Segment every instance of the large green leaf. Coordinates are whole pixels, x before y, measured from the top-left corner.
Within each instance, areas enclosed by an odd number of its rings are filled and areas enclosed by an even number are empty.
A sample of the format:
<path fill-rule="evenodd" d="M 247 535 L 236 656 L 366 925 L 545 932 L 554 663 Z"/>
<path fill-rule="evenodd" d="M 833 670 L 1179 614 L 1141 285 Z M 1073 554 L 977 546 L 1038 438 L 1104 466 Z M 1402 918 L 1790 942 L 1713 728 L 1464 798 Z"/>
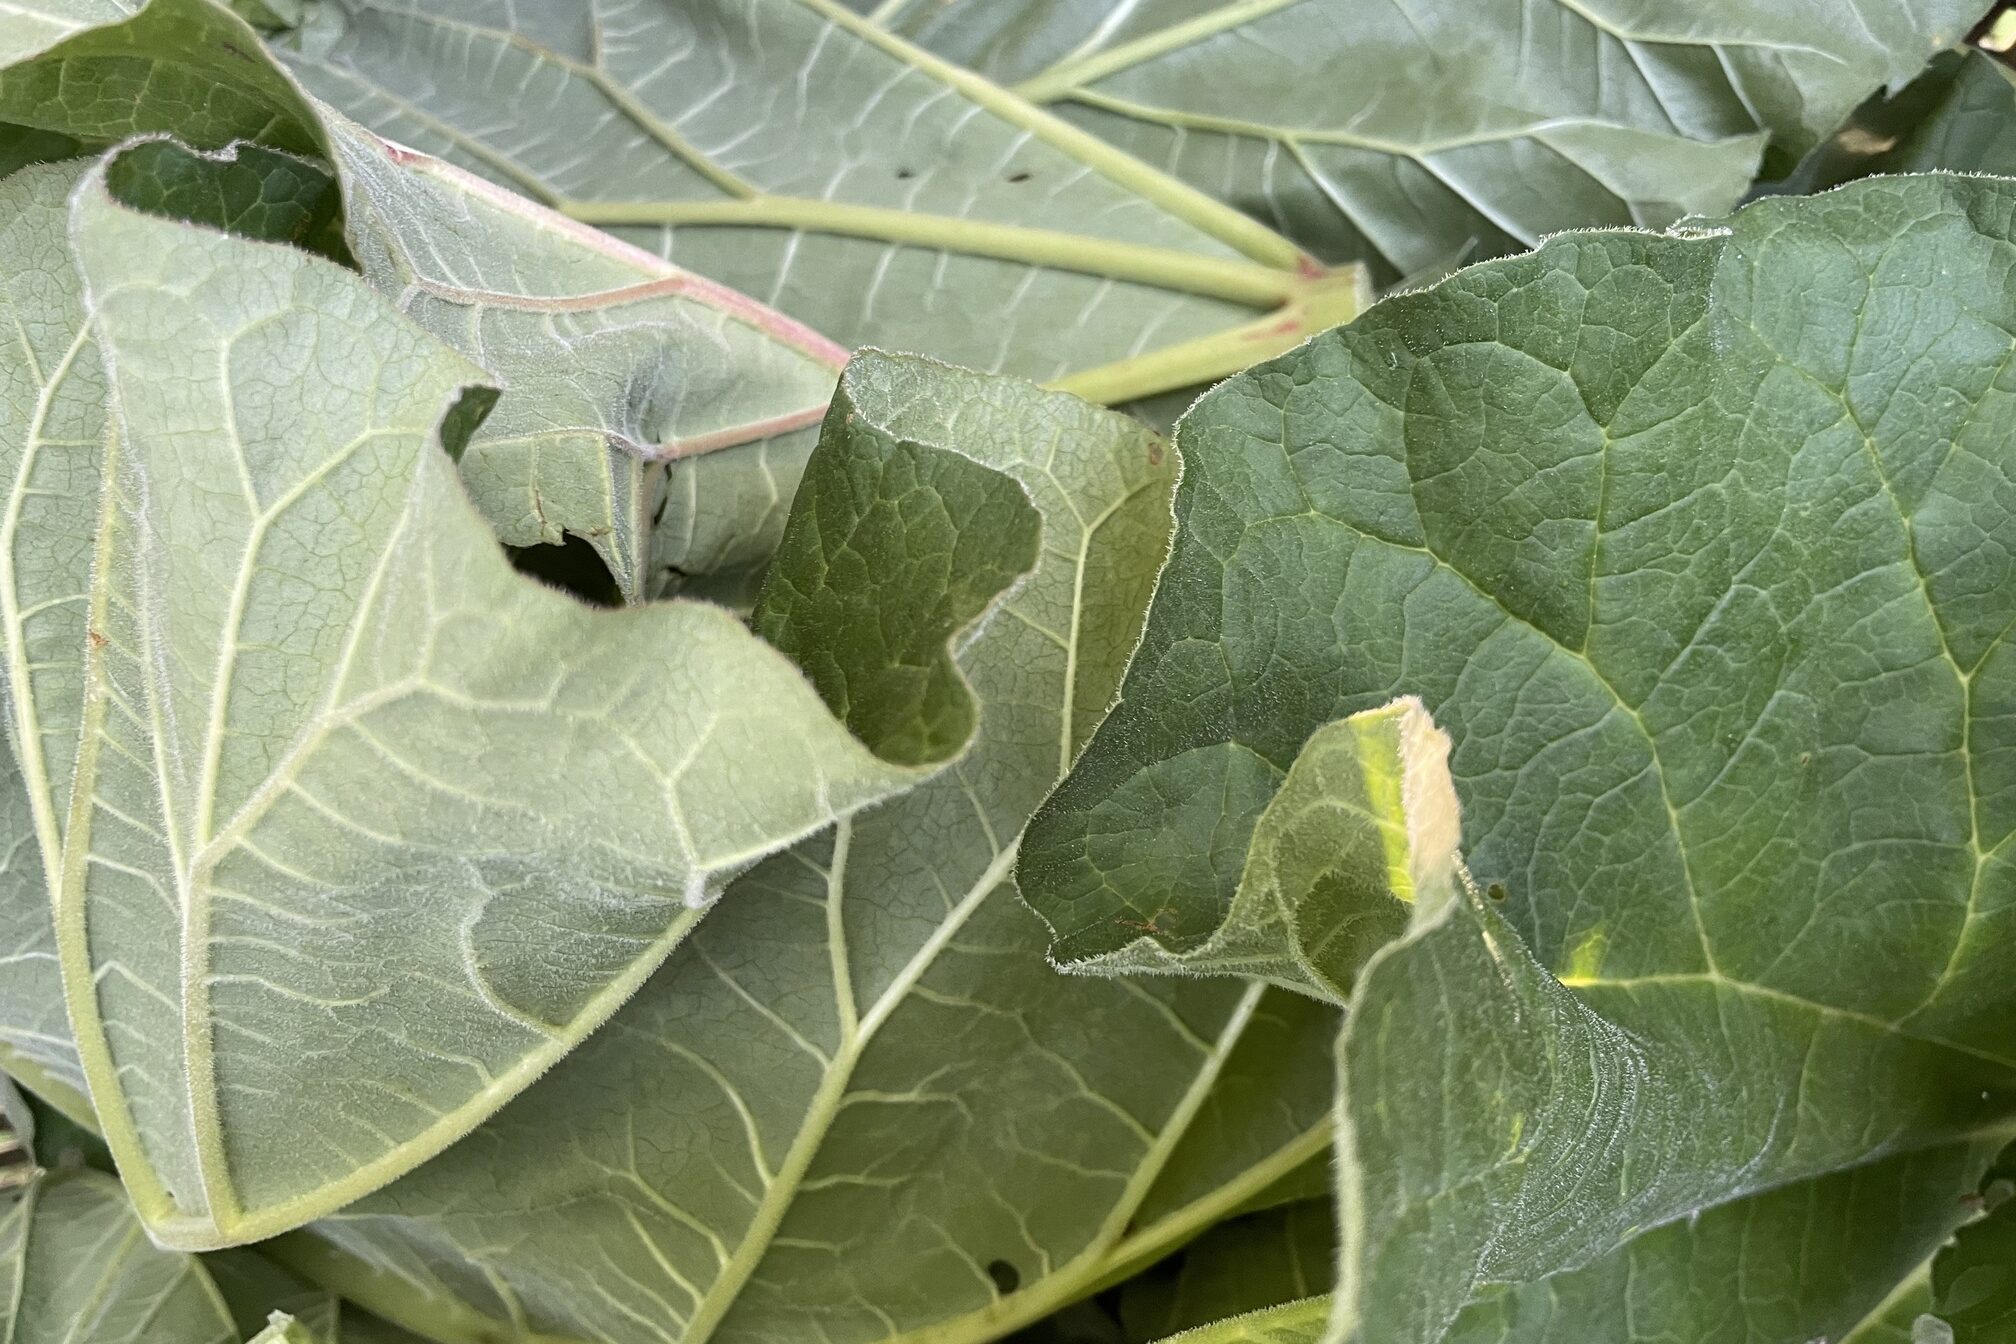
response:
<path fill-rule="evenodd" d="M 68 1010 L 99 1119 L 150 1231 L 178 1245 L 211 1245 L 271 1233 L 336 1207 L 449 1144 L 580 1040 L 649 974 L 725 880 L 778 847 L 927 774 L 941 755 L 878 759 L 833 718 L 797 668 L 718 609 L 689 603 L 597 614 L 512 572 L 462 495 L 440 441 L 459 448 L 483 374 L 415 328 L 353 276 L 314 257 L 136 213 L 87 176 L 66 221 L 82 281 L 64 254 L 65 196 L 79 169 L 56 165 L 10 181 L 43 242 L 31 268 L 47 298 L 23 333 L 51 349 L 14 367 L 37 409 L 70 399 L 84 434 L 32 417 L 6 443 L 12 529 L 5 552 L 13 723 L 51 892 Z M 882 589 L 918 629 L 910 655 L 970 624 L 987 596 L 944 554 L 912 558 L 959 588 L 950 602 L 917 581 Z M 1022 503 L 975 533 L 996 576 L 1035 548 L 1035 512 Z M 910 710 L 940 724 L 971 713 L 964 684 L 942 677 Z M 96 427 L 81 370 L 97 363 L 117 369 Z"/>
<path fill-rule="evenodd" d="M 1079 388 L 1115 400 L 1220 377 L 1356 311 L 1356 284 L 1323 284 L 1295 246 L 1206 195 L 864 21 L 835 0 L 709 0 L 671 5 L 645 0 L 535 10 L 500 0 L 462 0 L 419 6 L 382 0 L 334 0 L 276 43 L 310 89 L 377 131 L 447 158 L 763 299 L 843 343 L 920 351 L 970 366 L 1045 380 L 1092 374 Z M 1253 312 L 1286 304 L 1285 311 L 1256 323 Z"/>
<path fill-rule="evenodd" d="M 1334 1014 L 1307 1000 L 1228 982 L 1059 979 L 1042 958 L 1043 931 L 1005 882 L 1025 820 L 1109 703 L 1166 541 L 1171 466 L 1159 441 L 1135 423 L 1053 394 L 912 359 L 864 355 L 851 366 L 792 522 L 827 557 L 835 588 L 872 555 L 853 520 L 915 505 L 909 462 L 918 445 L 944 445 L 1016 477 L 1044 513 L 1044 552 L 1036 570 L 959 655 L 981 703 L 979 743 L 948 773 L 751 872 L 635 999 L 525 1096 L 414 1174 L 289 1240 L 289 1255 L 376 1310 L 443 1339 L 578 1339 L 599 1341 L 986 1340 L 1034 1319 L 1176 1246 L 1325 1150 Z"/>
<path fill-rule="evenodd" d="M 1819 198 L 1764 201 L 1712 232 L 1565 235 L 1527 257 L 1476 267 L 1219 388 L 1183 422 L 1178 534 L 1118 707 L 1032 828 L 1020 869 L 1025 891 L 1080 958 L 1118 951 L 1143 933 L 1178 954 L 1215 929 L 1233 900 L 1254 825 L 1316 729 L 1401 691 L 1419 694 L 1451 734 L 1468 861 L 1503 902 L 1467 897 L 1378 954 L 1354 991 L 1343 1047 L 1344 1315 L 1374 1340 L 1438 1339 L 1476 1290 L 1589 1262 L 1632 1233 L 1721 1202 L 1972 1132 L 2009 1105 L 2012 877 L 2002 842 L 2016 827 L 2009 703 L 2016 688 L 2011 461 L 2012 187 L 1992 179 L 1874 179 Z M 1177 825 L 1203 858 L 1177 867 L 1141 839 Z"/>
<path fill-rule="evenodd" d="M 1412 274 L 1470 246 L 1491 254 L 1530 246 L 1560 229 L 1608 224 L 1668 225 L 1686 213 L 1724 213 L 1749 185 L 1766 145 L 1793 156 L 1808 150 L 1877 85 L 1901 85 L 1936 51 L 1959 40 L 1987 6 L 1976 0 L 1707 0 L 1679 5 L 1633 0 L 1444 0 L 1405 4 L 1286 0 L 1151 0 L 1114 6 L 1097 0 L 851 0 L 893 30 L 1059 111 L 1073 123 L 1251 213 L 1326 259 L 1374 259 L 1389 276 Z"/>

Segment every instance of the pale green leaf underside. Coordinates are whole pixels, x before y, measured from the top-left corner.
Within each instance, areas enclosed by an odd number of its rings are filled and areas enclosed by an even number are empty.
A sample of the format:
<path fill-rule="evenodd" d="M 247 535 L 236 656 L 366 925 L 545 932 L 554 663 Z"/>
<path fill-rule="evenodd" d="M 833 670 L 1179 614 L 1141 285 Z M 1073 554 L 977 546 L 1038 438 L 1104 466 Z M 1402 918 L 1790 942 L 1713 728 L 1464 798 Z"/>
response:
<path fill-rule="evenodd" d="M 866 496 L 899 499 L 908 444 L 952 447 L 1020 480 L 1045 519 L 1040 564 L 958 656 L 982 706 L 978 742 L 948 773 L 749 873 L 626 1008 L 523 1097 L 426 1167 L 295 1237 L 289 1253 L 384 1314 L 459 1341 L 483 1332 L 612 1343 L 799 1340 L 988 1340 L 1077 1298 L 1119 1269 L 1159 1256 L 1325 1149 L 1333 1015 L 1298 997 L 1220 982 L 1059 979 L 1042 960 L 1043 931 L 1004 880 L 1024 821 L 1104 709 L 1130 646 L 1166 534 L 1170 466 L 1158 441 L 1135 424 L 1056 395 L 911 359 L 865 355 L 849 368 L 835 415 L 857 442 L 852 462 L 890 464 L 851 481 Z M 813 510 L 837 489 L 815 464 Z"/>
<path fill-rule="evenodd" d="M 1119 375 L 1079 385 L 1105 400 L 1215 379 L 1356 310 L 1355 297 L 1291 305 L 1287 333 L 1247 330 L 1256 313 L 1304 291 L 1299 251 L 1238 212 L 862 22 L 834 0 L 704 0 L 670 5 L 647 0 L 532 7 L 495 0 L 336 0 L 274 45 L 310 90 L 381 134 L 431 152 L 750 294 L 851 348 L 870 346 L 918 352 L 976 368 L 1047 381 L 1104 369 Z M 655 544 L 674 584 L 686 575 L 754 566 L 762 551 L 714 523 L 713 500 L 782 514 L 803 463 L 804 443 L 673 466 Z M 1144 367 L 1132 361 L 1216 340 L 1210 357 Z"/>
<path fill-rule="evenodd" d="M 67 37 L 94 25 L 119 21 L 138 7 L 127 0 L 12 0 L 4 14 L 0 14 L 0 64 L 9 64 L 37 54 Z"/>
<path fill-rule="evenodd" d="M 1708 0 L 1669 6 L 1634 0 L 1430 0 L 1426 3 L 1337 4 L 1326 0 L 1154 0 L 1116 5 L 1100 0 L 851 0 L 897 32 L 1003 83 L 1125 150 L 1247 211 L 1327 260 L 1378 259 L 1390 276 L 1414 273 L 1468 247 L 1487 255 L 1529 247 L 1551 232 L 1594 225 L 1666 226 L 1685 214 L 1722 214 L 1747 188 L 1767 142 L 1797 155 L 1815 143 L 1876 87 L 1909 79 L 1933 53 L 1959 40 L 1985 7 L 1976 0 Z"/>
<path fill-rule="evenodd" d="M 23 334 L 52 340 L 61 359 L 24 361 L 34 407 L 64 403 L 86 433 L 55 432 L 33 417 L 7 444 L 12 485 L 6 595 L 29 620 L 11 658 L 15 742 L 42 746 L 28 770 L 71 1018 L 98 1114 L 143 1216 L 163 1239 L 203 1246 L 269 1234 L 339 1205 L 437 1152 L 563 1054 L 645 978 L 724 880 L 778 846 L 930 771 L 882 762 L 835 721 L 795 667 L 719 610 L 685 603 L 600 615 L 512 573 L 465 499 L 436 437 L 484 375 L 413 327 L 354 277 L 318 259 L 132 213 L 88 185 L 69 219 L 95 337 L 118 369 L 109 428 L 74 377 L 94 342 L 46 304 Z M 61 198 L 77 169 L 58 165 L 12 179 L 40 230 L 37 281 L 78 315 Z M 83 519 L 81 534 L 20 516 L 30 506 Z M 53 662 L 27 648 L 46 635 Z"/>
<path fill-rule="evenodd" d="M 1815 1176 L 1976 1129 L 2004 1108 L 2012 993 L 2006 922 L 2016 891 L 2003 843 L 2016 827 L 2011 497 L 2012 188 L 1994 180 L 1888 179 L 1751 207 L 1714 234 L 1575 234 L 1400 300 L 1216 391 L 1185 420 L 1178 536 L 1119 706 L 1032 830 L 1021 871 L 1026 893 L 1058 928 L 1109 932 L 1075 950 L 1096 956 L 1165 904 L 1208 926 L 1233 896 L 1252 827 L 1304 741 L 1318 726 L 1404 691 L 1419 694 L 1451 736 L 1468 860 L 1541 959 L 1484 903 L 1379 955 L 1346 1020 L 1346 1284 L 1369 1339 L 1436 1340 L 1475 1291 L 1594 1259 L 1627 1233 L 1775 1183 Z M 1219 781 L 1220 866 L 1193 865 L 1176 884 L 1133 885 L 1097 811 L 1147 773 L 1184 798 Z M 1153 834 L 1156 814 L 1137 805 L 1127 825 Z M 1269 767 L 1237 778 L 1226 763 L 1254 757 Z"/>
<path fill-rule="evenodd" d="M 203 149 L 246 138 L 328 154 L 340 179 L 349 242 L 368 279 L 420 324 L 485 368 L 504 391 L 497 408 L 464 452 L 463 478 L 507 545 L 553 543 L 572 532 L 593 544 L 632 601 L 664 587 L 669 568 L 685 573 L 748 565 L 775 544 L 781 510 L 743 509 L 763 525 L 742 527 L 723 520 L 732 498 L 665 497 L 668 463 L 729 447 L 747 446 L 739 472 L 801 465 L 844 352 L 808 329 L 744 297 L 434 160 L 391 147 L 300 92 L 241 20 L 206 0 L 155 0 L 130 18 L 74 0 L 78 34 L 0 75 L 0 107 L 10 118 L 99 141 L 161 129 Z"/>
<path fill-rule="evenodd" d="M 666 586 L 663 569 L 709 572 L 767 556 L 783 520 L 781 510 L 739 510 L 731 497 L 667 498 L 667 470 L 682 460 L 734 448 L 738 475 L 772 461 L 800 461 L 815 435 L 845 352 L 809 329 L 713 282 L 547 211 L 444 163 L 396 149 L 331 112 L 323 127 L 347 192 L 350 236 L 368 280 L 420 325 L 483 366 L 505 391 L 462 455 L 462 479 L 503 542 L 514 545 L 553 543 L 570 533 L 589 539 L 633 602 Z"/>
<path fill-rule="evenodd" d="M 1276 300 L 1294 249 L 1221 206 L 884 37 L 829 0 L 664 5 L 638 0 L 539 11 L 494 0 L 426 4 L 339 0 L 278 48 L 310 89 L 382 134 L 430 151 L 597 223 L 633 225 L 628 234 L 799 318 L 843 343 L 917 350 L 974 367 L 1045 379 L 1217 330 Z M 1019 258 L 984 256 L 989 228 L 1032 231 L 1063 246 Z M 907 239 L 867 236 L 877 228 L 925 231 Z"/>
<path fill-rule="evenodd" d="M 196 1258 L 152 1246 L 116 1181 L 96 1172 L 77 1170 L 44 1177 L 0 1215 L 0 1340 L 15 1344 L 235 1344 L 239 1337 L 225 1304 Z"/>

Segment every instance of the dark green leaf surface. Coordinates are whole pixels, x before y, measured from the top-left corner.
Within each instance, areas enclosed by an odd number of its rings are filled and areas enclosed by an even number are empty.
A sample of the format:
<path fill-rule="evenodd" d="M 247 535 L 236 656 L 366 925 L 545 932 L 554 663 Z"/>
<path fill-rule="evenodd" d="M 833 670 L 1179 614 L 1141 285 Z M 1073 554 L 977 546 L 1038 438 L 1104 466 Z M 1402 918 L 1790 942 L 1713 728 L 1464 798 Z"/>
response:
<path fill-rule="evenodd" d="M 1139 971 L 1258 976 L 1342 1006 L 1356 973 L 1387 942 L 1455 897 L 1461 881 L 1457 847 L 1459 810 L 1445 764 L 1450 744 L 1415 699 L 1403 698 L 1317 729 L 1250 830 L 1220 804 L 1268 767 L 1259 758 L 1233 757 L 1220 769 L 1188 777 L 1183 767 L 1144 772 L 1093 810 L 1086 821 L 1093 857 L 1109 889 L 1153 891 L 1170 899 L 1140 920 L 1109 919 L 1101 900 L 1090 924 L 1060 927 L 1051 954 L 1081 970 L 1120 975 Z M 1236 872 L 1237 890 L 1221 914 L 1185 897 L 1224 870 Z"/>
<path fill-rule="evenodd" d="M 2009 175 L 2016 172 L 2016 72 L 1981 51 L 1941 53 L 1918 79 L 1891 98 L 1873 100 L 1862 108 L 1837 135 L 1814 151 L 1785 182 L 1772 190 L 1815 191 L 1874 174 L 1898 174 L 1941 170 Z"/>
<path fill-rule="evenodd" d="M 1081 957 L 1121 947 L 1163 906 L 1208 929 L 1232 901 L 1246 836 L 1316 728 L 1402 692 L 1418 693 L 1450 733 L 1469 864 L 1519 928 L 1476 899 L 1382 952 L 1356 991 L 1344 1041 L 1345 1312 L 1373 1341 L 1438 1339 L 1476 1290 L 1592 1261 L 1638 1230 L 1785 1181 L 1807 1179 L 1974 1130 L 2006 1107 L 2012 996 L 2006 918 L 2016 886 L 2001 844 L 2016 828 L 2009 561 L 2016 537 L 2008 479 L 2016 413 L 2002 382 L 2012 351 L 2012 188 L 1992 180 L 1874 180 L 1820 198 L 1763 202 L 1711 234 L 1576 234 L 1398 301 L 1214 392 L 1184 421 L 1178 536 L 1118 708 L 1031 830 L 1021 870 L 1025 893 Z M 1102 810 L 1147 778 L 1147 798 L 1209 798 L 1230 864 L 1190 868 L 1182 884 L 1138 883 L 1159 813 L 1137 802 L 1121 834 Z"/>
<path fill-rule="evenodd" d="M 2016 1147 L 2004 1150 L 1982 1176 L 1980 1191 L 1972 1203 L 1986 1212 L 1979 1219 L 1959 1229 L 1952 1243 L 1940 1251 L 1932 1261 L 1930 1313 L 1951 1329 L 1953 1344 L 2003 1344 L 2016 1336 L 2016 1199 Z"/>
<path fill-rule="evenodd" d="M 315 112 L 296 86 L 260 52 L 255 32 L 222 6 L 192 0 L 150 4 L 127 0 L 30 0 L 0 13 L 0 120 L 104 144 L 139 133 L 166 132 L 205 148 L 243 139 L 303 153 L 319 149 Z"/>
<path fill-rule="evenodd" d="M 1922 1276 L 1923 1264 L 1968 1213 L 1966 1195 L 1994 1145 L 1978 1143 L 1930 1149 L 1780 1188 L 1645 1233 L 1584 1268 L 1494 1295 L 1464 1312 L 1448 1336 L 1452 1344 L 1587 1344 L 1591 1340 L 1633 1339 L 1664 1344 L 1751 1344 L 1755 1341 L 1839 1340 L 1846 1344 L 1912 1344 L 1911 1322 L 1932 1307 Z"/>
<path fill-rule="evenodd" d="M 1119 1313 L 1129 1344 L 1145 1344 L 1179 1332 L 1326 1293 L 1332 1288 L 1336 1267 L 1336 1209 L 1327 1191 L 1323 1196 L 1249 1214 L 1218 1224 L 1164 1265 L 1134 1278 L 1119 1289 Z"/>

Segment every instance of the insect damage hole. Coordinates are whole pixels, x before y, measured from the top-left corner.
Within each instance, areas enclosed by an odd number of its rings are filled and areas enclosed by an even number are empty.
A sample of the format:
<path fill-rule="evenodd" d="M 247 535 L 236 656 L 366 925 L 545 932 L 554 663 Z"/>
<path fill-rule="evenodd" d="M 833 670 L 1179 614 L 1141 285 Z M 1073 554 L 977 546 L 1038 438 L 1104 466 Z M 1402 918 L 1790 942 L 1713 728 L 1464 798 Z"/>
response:
<path fill-rule="evenodd" d="M 1020 1284 L 1020 1274 L 1014 1265 L 1003 1259 L 996 1259 L 986 1264 L 985 1271 L 999 1295 L 1005 1296 L 1015 1292 Z"/>

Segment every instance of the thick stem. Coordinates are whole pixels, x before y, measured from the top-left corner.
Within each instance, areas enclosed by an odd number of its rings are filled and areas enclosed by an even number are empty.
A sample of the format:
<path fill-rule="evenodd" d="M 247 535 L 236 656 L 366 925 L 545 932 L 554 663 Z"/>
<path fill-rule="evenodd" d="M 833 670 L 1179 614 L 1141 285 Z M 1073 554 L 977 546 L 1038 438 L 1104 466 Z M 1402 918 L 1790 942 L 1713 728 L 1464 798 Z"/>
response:
<path fill-rule="evenodd" d="M 1293 295 L 1297 273 L 1240 259 L 1204 256 L 1188 251 L 1095 238 L 1071 232 L 919 213 L 898 209 L 786 197 L 760 197 L 744 200 L 633 202 L 569 201 L 558 208 L 571 219 L 600 226 L 765 227 L 856 237 L 1000 259 L 1135 282 L 1265 307 L 1279 304 Z"/>
<path fill-rule="evenodd" d="M 1051 386 L 1099 403 L 1114 404 L 1223 379 L 1258 362 L 1293 349 L 1314 334 L 1351 321 L 1372 301 L 1371 286 L 1363 268 L 1354 264 L 1300 285 L 1288 303 L 1275 312 L 1214 334 L 1080 372 L 1054 381 Z"/>

